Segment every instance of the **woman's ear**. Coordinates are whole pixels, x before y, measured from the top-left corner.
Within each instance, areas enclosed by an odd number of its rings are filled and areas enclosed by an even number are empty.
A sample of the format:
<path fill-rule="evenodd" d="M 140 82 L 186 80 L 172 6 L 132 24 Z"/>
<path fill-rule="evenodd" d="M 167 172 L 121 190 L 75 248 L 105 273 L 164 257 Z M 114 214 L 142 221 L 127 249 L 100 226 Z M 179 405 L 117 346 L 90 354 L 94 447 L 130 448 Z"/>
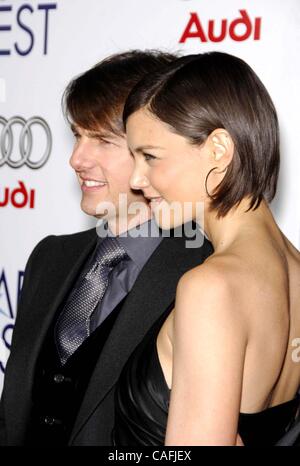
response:
<path fill-rule="evenodd" d="M 217 164 L 223 167 L 228 166 L 232 159 L 234 151 L 234 144 L 230 135 L 225 129 L 215 129 L 209 136 L 211 150 L 211 154 L 213 158 L 213 162 L 220 162 Z"/>

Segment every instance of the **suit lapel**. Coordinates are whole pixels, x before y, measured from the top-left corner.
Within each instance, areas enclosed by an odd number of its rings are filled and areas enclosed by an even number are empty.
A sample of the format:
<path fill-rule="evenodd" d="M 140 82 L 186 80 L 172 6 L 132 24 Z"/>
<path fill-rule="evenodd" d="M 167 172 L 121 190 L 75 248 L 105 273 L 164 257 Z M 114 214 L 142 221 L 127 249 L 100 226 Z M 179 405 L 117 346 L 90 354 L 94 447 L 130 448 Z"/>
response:
<path fill-rule="evenodd" d="M 127 297 L 101 353 L 90 381 L 87 391 L 76 420 L 70 440 L 71 444 L 76 435 L 100 402 L 118 379 L 123 366 L 134 349 L 139 343 L 153 324 L 162 314 L 175 298 L 176 287 L 179 279 L 184 272 L 200 263 L 212 252 L 207 241 L 202 248 L 195 250 L 185 248 L 184 238 L 170 238 L 163 240 L 141 272 L 133 288 Z"/>
<path fill-rule="evenodd" d="M 81 271 L 87 258 L 94 248 L 96 243 L 96 239 L 93 241 L 85 244 L 80 247 L 65 248 L 62 243 L 61 258 L 61 266 L 57 268 L 57 261 L 53 273 L 53 278 L 59 269 L 58 277 L 57 275 L 51 289 L 55 292 L 53 296 L 45 305 L 44 312 L 44 316 L 42 316 L 42 325 L 37 324 L 40 333 L 38 338 L 35 341 L 35 345 L 32 352 L 36 359 L 37 356 L 40 352 L 42 343 L 43 343 L 50 325 L 56 312 L 64 301 Z M 39 308 L 41 304 L 39 300 Z"/>
<path fill-rule="evenodd" d="M 19 306 L 20 320 L 16 325 L 14 332 L 19 333 L 15 341 L 22 342 L 22 347 L 13 348 L 10 359 L 13 368 L 18 368 L 18 373 L 7 370 L 6 390 L 7 396 L 7 409 L 9 413 L 6 419 L 14 419 L 17 412 L 19 419 L 26 419 L 31 403 L 31 394 L 36 363 L 41 347 L 53 318 L 57 310 L 65 298 L 88 256 L 95 246 L 97 238 L 95 229 L 79 235 L 72 242 L 70 238 L 65 242 L 61 239 L 58 247 L 53 248 L 53 260 L 46 268 L 44 262 L 37 268 L 39 274 L 41 270 L 47 271 L 38 277 L 38 283 L 34 283 L 35 277 L 28 276 L 29 282 L 32 278 L 32 286 L 36 285 L 37 293 L 26 290 L 27 296 L 30 300 L 24 301 L 24 314 L 22 299 Z M 22 437 L 23 422 L 6 426 L 13 438 Z M 22 396 L 18 396 L 17 391 L 18 387 L 22 387 Z M 18 386 L 16 388 L 15 377 L 18 377 Z"/>

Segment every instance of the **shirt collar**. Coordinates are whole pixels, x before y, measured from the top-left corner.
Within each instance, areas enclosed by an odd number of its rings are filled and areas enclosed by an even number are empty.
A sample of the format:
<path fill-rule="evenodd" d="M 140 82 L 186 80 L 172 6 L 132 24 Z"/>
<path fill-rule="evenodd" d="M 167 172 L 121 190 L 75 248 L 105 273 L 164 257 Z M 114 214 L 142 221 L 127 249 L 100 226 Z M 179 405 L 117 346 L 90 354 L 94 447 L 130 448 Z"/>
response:
<path fill-rule="evenodd" d="M 117 237 L 119 243 L 123 246 L 131 260 L 136 264 L 139 269 L 143 267 L 151 255 L 161 242 L 163 238 L 159 229 L 156 224 L 155 220 L 153 218 L 123 233 Z"/>
<path fill-rule="evenodd" d="M 103 239 L 103 235 L 99 233 L 101 231 L 105 232 L 105 236 L 107 235 L 115 237 L 124 248 L 128 256 L 135 264 L 141 270 L 154 251 L 162 241 L 163 237 L 154 219 L 153 218 L 128 230 L 120 235 L 114 236 L 110 231 L 106 222 L 104 222 L 97 226 L 99 236 L 99 237 Z"/>

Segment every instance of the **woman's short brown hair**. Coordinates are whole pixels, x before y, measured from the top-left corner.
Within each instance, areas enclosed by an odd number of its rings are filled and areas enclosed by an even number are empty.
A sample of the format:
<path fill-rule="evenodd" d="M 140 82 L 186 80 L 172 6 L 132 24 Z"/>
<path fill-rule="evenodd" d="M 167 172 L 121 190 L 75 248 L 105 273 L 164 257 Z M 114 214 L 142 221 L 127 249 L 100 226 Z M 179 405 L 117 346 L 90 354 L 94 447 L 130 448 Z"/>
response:
<path fill-rule="evenodd" d="M 169 126 L 172 131 L 184 137 L 193 144 L 202 144 L 212 131 L 218 128 L 224 128 L 231 135 L 235 148 L 233 158 L 222 181 L 212 195 L 211 208 L 216 211 L 218 216 L 224 216 L 245 197 L 250 197 L 249 209 L 256 209 L 264 197 L 270 202 L 275 195 L 279 168 L 279 135 L 277 115 L 272 101 L 265 87 L 249 65 L 239 58 L 219 51 L 182 57 L 168 65 L 166 69 L 144 79 L 134 87 L 126 102 L 123 115 L 124 125 L 132 113 L 145 107 L 154 115 Z"/>
<path fill-rule="evenodd" d="M 117 135 L 124 135 L 124 131 L 122 119 L 123 110 L 126 99 L 129 93 L 136 83 L 149 73 L 153 73 L 177 57 L 173 54 L 155 50 L 148 50 L 144 51 L 136 50 L 129 51 L 112 55 L 103 60 L 87 71 L 73 79 L 68 85 L 64 93 L 62 102 L 64 114 L 69 122 L 91 131 L 96 131 L 100 129 L 104 131 L 111 132 Z"/>

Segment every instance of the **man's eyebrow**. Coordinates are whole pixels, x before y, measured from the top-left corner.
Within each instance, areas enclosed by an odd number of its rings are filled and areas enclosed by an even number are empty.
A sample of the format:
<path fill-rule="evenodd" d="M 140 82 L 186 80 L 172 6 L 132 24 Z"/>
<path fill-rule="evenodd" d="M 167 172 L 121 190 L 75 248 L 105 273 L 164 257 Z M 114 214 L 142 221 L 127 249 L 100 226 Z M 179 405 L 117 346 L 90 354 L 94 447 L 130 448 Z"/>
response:
<path fill-rule="evenodd" d="M 112 133 L 99 130 L 88 130 L 86 133 L 88 137 L 96 137 L 106 139 L 116 139 L 117 136 L 116 135 Z"/>
<path fill-rule="evenodd" d="M 108 139 L 107 138 L 113 139 L 115 136 L 114 134 L 108 132 L 104 132 L 100 130 L 87 130 L 86 133 L 88 137 L 96 137 Z M 72 123 L 71 123 L 70 127 L 72 132 L 74 133 L 78 133 L 79 132 L 79 128 L 76 124 Z"/>
<path fill-rule="evenodd" d="M 164 148 L 160 146 L 150 145 L 141 145 L 143 146 L 139 146 L 135 148 L 134 147 L 134 152 L 136 152 L 141 153 L 147 151 L 145 150 L 159 149 L 164 150 Z"/>
<path fill-rule="evenodd" d="M 77 126 L 73 123 L 71 123 L 70 127 L 72 132 L 75 133 L 78 131 Z"/>

